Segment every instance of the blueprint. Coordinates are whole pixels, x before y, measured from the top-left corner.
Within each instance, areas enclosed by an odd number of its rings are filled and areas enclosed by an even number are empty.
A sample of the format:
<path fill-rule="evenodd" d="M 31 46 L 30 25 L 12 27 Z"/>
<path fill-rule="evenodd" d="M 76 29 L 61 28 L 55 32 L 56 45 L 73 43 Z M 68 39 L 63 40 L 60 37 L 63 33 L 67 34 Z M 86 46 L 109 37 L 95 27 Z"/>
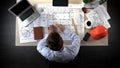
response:
<path fill-rule="evenodd" d="M 78 35 L 81 39 L 83 38 L 84 34 L 84 14 L 81 9 L 83 7 L 80 5 L 81 6 L 77 5 L 70 5 L 70 7 L 55 7 L 45 4 L 40 4 L 35 7 L 40 14 L 40 17 L 38 18 L 34 21 L 33 22 L 33 23 L 26 27 L 25 27 L 22 25 L 20 20 L 17 21 L 19 21 L 18 26 L 19 24 L 19 31 L 20 43 L 33 42 L 37 40 L 34 40 L 34 38 L 33 27 L 37 27 L 41 26 L 46 28 L 50 25 L 53 25 L 58 23 L 64 25 L 65 27 L 66 28 L 73 32 L 75 32 L 75 30 L 72 24 L 71 18 L 72 19 L 74 19 L 74 22 L 77 29 Z M 61 37 L 62 35 L 63 40 L 68 40 L 69 38 L 70 37 L 65 37 L 63 33 L 60 33 Z M 45 35 L 47 32 L 47 30 L 45 30 Z"/>
<path fill-rule="evenodd" d="M 73 17 L 75 24 L 76 28 L 77 26 L 77 31 L 80 38 L 83 38 L 84 32 L 84 14 L 81 9 L 83 7 L 80 5 L 81 6 L 77 5 L 70 5 L 70 7 L 55 7 L 47 5 L 40 5 L 42 4 L 36 6 L 36 7 L 41 16 L 35 21 L 33 22 L 38 25 L 34 25 L 37 26 L 40 25 L 38 26 L 48 27 L 49 25 L 58 24 L 56 23 L 61 24 L 63 25 L 71 31 L 75 32 L 75 30 L 72 24 L 71 18 L 72 19 Z"/>

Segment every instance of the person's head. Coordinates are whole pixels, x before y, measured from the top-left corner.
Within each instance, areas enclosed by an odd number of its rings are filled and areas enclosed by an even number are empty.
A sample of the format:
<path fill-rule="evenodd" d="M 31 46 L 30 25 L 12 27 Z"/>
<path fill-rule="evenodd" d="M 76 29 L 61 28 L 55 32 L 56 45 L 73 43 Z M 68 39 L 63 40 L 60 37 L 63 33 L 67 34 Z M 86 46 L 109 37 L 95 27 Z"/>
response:
<path fill-rule="evenodd" d="M 60 51 L 63 47 L 63 40 L 61 36 L 60 36 L 58 32 L 52 32 L 48 35 L 47 42 L 47 46 L 51 49 L 55 51 Z"/>

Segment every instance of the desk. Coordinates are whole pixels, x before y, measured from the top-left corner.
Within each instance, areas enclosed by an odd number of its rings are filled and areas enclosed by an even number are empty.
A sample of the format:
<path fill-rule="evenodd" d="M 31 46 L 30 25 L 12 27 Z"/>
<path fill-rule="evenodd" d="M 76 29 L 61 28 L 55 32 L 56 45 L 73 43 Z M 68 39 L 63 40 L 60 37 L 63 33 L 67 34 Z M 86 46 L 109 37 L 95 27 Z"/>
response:
<path fill-rule="evenodd" d="M 108 36 L 105 37 L 99 40 L 94 40 L 90 38 L 87 42 L 83 41 L 81 42 L 81 46 L 108 46 Z M 39 41 L 35 42 L 23 43 L 20 43 L 18 29 L 18 22 L 19 22 L 17 18 L 16 19 L 16 31 L 15 35 L 16 35 L 15 45 L 18 46 L 36 46 L 38 42 Z M 41 4 L 46 3 L 48 4 L 48 3 L 52 4 L 52 0 L 29 0 L 29 2 L 33 5 L 38 4 L 40 4 L 43 3 Z M 82 0 L 69 0 L 69 4 L 81 4 L 82 2 Z M 87 32 L 86 28 L 85 31 L 86 32 Z M 18 2 L 19 0 L 16 1 Z"/>

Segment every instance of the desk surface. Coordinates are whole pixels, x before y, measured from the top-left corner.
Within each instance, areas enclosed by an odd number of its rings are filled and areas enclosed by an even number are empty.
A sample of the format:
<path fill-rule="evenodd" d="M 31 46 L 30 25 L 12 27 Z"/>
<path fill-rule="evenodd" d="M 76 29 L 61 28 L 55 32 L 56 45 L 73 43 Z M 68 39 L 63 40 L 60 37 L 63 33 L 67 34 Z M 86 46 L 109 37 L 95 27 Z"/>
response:
<path fill-rule="evenodd" d="M 81 42 L 81 46 L 108 46 L 108 36 L 105 37 L 99 40 L 94 40 L 90 38 L 87 42 L 83 41 Z M 23 43 L 20 43 L 19 35 L 18 28 L 18 20 L 16 17 L 16 41 L 15 42 L 16 46 L 36 46 L 38 42 L 39 41 L 35 42 Z M 41 4 L 45 3 L 49 3 L 52 4 L 52 0 L 29 0 L 29 2 L 33 5 L 43 3 Z M 69 0 L 69 4 L 81 4 L 82 2 L 82 0 Z M 16 1 L 18 2 L 19 0 Z M 85 31 L 86 33 L 86 30 Z"/>

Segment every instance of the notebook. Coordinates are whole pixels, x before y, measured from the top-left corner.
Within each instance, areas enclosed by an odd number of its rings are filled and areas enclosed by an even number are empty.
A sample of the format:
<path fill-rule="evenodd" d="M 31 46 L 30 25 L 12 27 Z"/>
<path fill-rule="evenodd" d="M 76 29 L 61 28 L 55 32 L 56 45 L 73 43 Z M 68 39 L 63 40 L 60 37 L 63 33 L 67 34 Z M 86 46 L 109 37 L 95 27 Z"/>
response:
<path fill-rule="evenodd" d="M 43 38 L 43 27 L 35 27 L 33 28 L 34 32 L 34 40 L 38 40 Z"/>

